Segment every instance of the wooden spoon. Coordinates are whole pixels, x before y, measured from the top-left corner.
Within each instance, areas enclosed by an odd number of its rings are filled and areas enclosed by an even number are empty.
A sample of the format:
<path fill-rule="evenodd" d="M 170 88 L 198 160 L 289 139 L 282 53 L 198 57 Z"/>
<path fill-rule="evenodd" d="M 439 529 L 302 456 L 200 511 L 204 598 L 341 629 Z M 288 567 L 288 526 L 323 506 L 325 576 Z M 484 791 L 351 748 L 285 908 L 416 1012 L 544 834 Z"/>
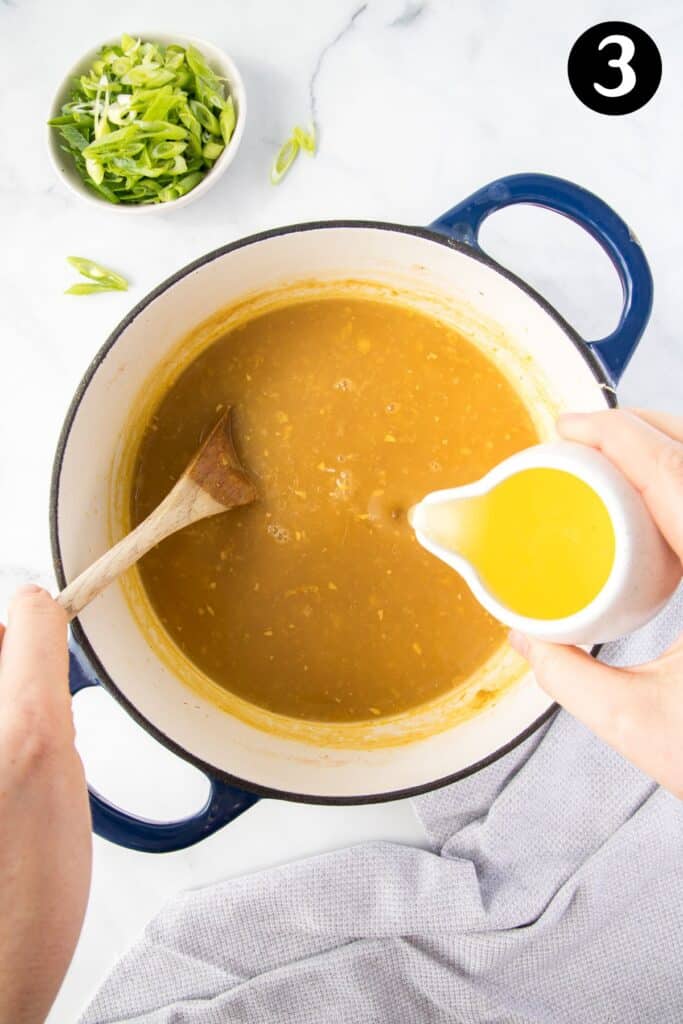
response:
<path fill-rule="evenodd" d="M 221 417 L 168 495 L 138 526 L 65 587 L 55 600 L 66 610 L 69 622 L 95 597 L 120 575 L 163 539 L 192 523 L 254 501 L 257 496 L 256 488 L 239 462 L 232 440 L 230 408 Z"/>

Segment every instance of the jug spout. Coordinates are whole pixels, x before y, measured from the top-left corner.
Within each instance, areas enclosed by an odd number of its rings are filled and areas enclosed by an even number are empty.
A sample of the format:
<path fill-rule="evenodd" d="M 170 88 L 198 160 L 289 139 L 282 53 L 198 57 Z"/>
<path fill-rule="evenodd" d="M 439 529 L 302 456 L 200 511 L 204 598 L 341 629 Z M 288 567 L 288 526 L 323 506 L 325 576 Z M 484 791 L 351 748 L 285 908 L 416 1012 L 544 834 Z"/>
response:
<path fill-rule="evenodd" d="M 462 574 L 464 569 L 469 563 L 465 557 L 466 538 L 475 512 L 476 496 L 470 493 L 475 485 L 466 486 L 433 492 L 409 510 L 408 520 L 415 532 L 418 542 L 426 549 Z"/>

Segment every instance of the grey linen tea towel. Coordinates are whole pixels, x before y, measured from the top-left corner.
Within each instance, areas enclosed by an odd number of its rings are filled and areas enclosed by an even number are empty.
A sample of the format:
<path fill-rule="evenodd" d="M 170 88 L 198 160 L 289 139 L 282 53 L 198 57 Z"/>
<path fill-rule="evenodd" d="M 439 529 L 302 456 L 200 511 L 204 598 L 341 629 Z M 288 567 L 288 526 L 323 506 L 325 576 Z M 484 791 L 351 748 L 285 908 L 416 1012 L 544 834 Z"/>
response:
<path fill-rule="evenodd" d="M 82 1018 L 82 1024 L 482 1024 L 681 1024 L 683 1020 L 683 804 L 661 789 L 562 711 L 555 719 L 498 762 L 468 779 L 414 801 L 427 830 L 431 851 L 388 843 L 366 844 L 180 895 L 150 923 L 139 943 L 120 962 Z M 670 646 L 683 624 L 682 591 L 653 624 L 628 639 L 606 647 L 602 657 L 623 666 L 649 660 Z"/>

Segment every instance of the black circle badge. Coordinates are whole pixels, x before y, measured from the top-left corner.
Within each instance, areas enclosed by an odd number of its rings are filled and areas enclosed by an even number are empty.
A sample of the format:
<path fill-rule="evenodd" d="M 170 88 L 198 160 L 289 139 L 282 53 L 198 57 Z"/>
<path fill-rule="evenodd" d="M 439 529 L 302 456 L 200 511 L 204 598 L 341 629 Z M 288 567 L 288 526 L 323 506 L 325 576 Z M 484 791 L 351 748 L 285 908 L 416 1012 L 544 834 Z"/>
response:
<path fill-rule="evenodd" d="M 573 45 L 568 60 L 568 74 L 571 87 L 581 102 L 598 113 L 609 115 L 629 114 L 641 108 L 655 95 L 661 79 L 662 65 L 659 50 L 650 36 L 637 26 L 624 22 L 609 21 L 595 25 L 582 34 Z"/>

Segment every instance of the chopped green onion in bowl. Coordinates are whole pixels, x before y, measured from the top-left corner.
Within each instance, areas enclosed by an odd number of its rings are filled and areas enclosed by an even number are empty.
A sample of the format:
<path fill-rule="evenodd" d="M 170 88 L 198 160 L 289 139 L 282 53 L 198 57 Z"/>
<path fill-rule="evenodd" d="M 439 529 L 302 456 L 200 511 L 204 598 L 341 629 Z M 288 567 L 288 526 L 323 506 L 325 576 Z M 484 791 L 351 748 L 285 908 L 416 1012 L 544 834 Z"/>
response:
<path fill-rule="evenodd" d="M 98 197 L 118 206 L 148 206 L 171 202 L 186 195 L 200 184 L 224 153 L 236 133 L 239 109 L 243 104 L 243 97 L 233 95 L 232 83 L 214 71 L 199 48 L 191 44 L 149 42 L 124 34 L 118 43 L 103 46 L 84 72 L 74 76 L 72 92 L 48 123 L 60 139 L 61 148 L 70 155 L 81 182 Z M 228 57 L 223 60 L 234 71 Z M 235 70 L 239 91 L 242 85 Z"/>

